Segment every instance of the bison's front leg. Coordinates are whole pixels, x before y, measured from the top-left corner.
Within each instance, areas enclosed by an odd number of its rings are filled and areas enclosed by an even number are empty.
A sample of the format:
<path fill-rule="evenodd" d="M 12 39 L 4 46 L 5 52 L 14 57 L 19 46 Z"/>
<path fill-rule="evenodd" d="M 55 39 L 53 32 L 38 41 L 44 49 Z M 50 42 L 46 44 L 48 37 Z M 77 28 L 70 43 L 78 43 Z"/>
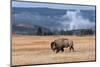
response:
<path fill-rule="evenodd" d="M 64 52 L 64 49 L 62 47 L 61 51 Z"/>
<path fill-rule="evenodd" d="M 57 53 L 61 50 L 59 49 L 57 49 L 56 52 Z"/>

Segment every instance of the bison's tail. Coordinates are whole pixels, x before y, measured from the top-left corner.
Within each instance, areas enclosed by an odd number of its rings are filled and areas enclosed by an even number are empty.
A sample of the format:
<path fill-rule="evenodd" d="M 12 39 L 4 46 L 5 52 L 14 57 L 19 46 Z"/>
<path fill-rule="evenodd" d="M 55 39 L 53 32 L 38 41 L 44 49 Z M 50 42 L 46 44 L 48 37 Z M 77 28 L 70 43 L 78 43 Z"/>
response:
<path fill-rule="evenodd" d="M 51 49 L 54 50 L 55 48 L 55 42 L 51 42 Z"/>

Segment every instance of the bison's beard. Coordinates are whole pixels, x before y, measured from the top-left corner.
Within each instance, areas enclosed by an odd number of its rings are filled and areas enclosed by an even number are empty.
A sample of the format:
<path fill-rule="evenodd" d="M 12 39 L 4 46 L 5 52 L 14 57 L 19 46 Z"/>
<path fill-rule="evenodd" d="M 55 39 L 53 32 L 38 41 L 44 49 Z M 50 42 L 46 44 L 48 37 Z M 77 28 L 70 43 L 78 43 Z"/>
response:
<path fill-rule="evenodd" d="M 51 48 L 54 52 L 56 47 L 55 45 L 57 44 L 54 42 L 51 43 Z"/>

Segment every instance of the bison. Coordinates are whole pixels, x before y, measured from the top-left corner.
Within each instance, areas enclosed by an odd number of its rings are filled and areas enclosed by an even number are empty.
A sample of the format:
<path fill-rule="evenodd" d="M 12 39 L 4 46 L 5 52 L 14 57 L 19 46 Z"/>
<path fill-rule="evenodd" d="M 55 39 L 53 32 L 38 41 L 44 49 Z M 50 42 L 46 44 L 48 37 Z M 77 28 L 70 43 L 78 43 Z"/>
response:
<path fill-rule="evenodd" d="M 60 38 L 62 39 L 57 39 L 52 42 L 51 43 L 51 48 L 54 52 L 55 50 L 57 54 L 60 50 L 61 51 L 64 52 L 64 48 L 68 48 L 69 47 L 70 52 L 72 49 L 73 53 L 74 51 L 73 41 L 65 38 Z"/>

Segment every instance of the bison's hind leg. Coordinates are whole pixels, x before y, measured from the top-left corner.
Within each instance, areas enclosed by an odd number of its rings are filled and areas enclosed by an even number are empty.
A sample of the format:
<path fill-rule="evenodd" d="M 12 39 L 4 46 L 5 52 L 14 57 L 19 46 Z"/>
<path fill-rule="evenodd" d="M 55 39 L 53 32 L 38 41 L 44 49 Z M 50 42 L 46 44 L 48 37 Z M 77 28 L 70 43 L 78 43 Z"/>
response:
<path fill-rule="evenodd" d="M 71 49 L 72 47 L 73 53 L 74 51 L 74 47 L 72 45 Z"/>
<path fill-rule="evenodd" d="M 71 49 L 74 53 L 74 47 L 72 46 L 69 48 L 70 50 L 71 53 Z"/>

